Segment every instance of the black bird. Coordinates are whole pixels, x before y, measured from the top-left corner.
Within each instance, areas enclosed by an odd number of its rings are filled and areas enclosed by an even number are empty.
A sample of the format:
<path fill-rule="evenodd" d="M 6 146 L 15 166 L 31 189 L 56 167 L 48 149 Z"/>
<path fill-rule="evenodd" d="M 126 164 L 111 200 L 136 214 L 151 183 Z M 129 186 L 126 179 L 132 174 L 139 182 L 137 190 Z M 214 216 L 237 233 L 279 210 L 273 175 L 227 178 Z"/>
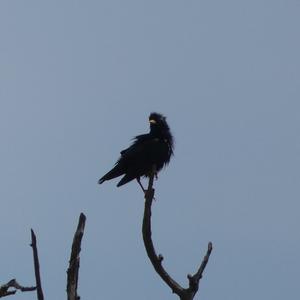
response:
<path fill-rule="evenodd" d="M 145 191 L 140 182 L 140 177 L 144 176 L 149 177 L 153 169 L 154 165 L 157 174 L 164 166 L 168 164 L 173 153 L 173 138 L 168 125 L 164 116 L 155 112 L 150 114 L 149 118 L 150 128 L 150 133 L 136 136 L 132 145 L 128 148 L 120 152 L 121 156 L 116 163 L 112 170 L 99 179 L 98 183 L 101 184 L 105 181 L 124 175 L 123 177 L 117 185 L 119 187 L 135 179 L 136 179 L 144 191 Z"/>

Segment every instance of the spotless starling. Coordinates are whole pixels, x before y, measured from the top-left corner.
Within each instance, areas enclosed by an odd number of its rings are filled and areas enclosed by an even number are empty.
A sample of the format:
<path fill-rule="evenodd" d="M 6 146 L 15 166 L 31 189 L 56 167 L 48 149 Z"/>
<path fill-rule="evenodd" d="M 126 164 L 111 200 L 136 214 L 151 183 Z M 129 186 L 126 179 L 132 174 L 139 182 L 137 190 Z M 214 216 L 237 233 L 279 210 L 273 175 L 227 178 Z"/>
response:
<path fill-rule="evenodd" d="M 150 127 L 150 131 L 149 133 L 136 136 L 132 145 L 128 148 L 120 152 L 121 155 L 113 168 L 109 172 L 99 179 L 98 183 L 101 184 L 105 181 L 124 175 L 117 185 L 119 187 L 135 179 L 136 179 L 143 189 L 145 191 L 140 182 L 140 177 L 144 176 L 149 177 L 154 167 L 158 173 L 164 166 L 168 164 L 173 153 L 173 138 L 168 125 L 166 121 L 166 117 L 156 112 L 150 114 L 149 119 Z"/>

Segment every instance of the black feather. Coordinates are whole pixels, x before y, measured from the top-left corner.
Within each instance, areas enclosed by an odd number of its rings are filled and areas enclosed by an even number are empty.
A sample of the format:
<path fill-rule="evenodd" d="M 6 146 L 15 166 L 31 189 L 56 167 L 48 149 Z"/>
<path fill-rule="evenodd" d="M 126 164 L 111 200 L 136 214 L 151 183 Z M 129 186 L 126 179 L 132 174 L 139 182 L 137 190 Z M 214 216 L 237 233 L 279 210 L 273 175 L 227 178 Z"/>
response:
<path fill-rule="evenodd" d="M 151 113 L 149 117 L 150 127 L 150 133 L 136 136 L 132 145 L 128 148 L 120 152 L 121 156 L 118 160 L 113 168 L 101 178 L 99 179 L 98 183 L 101 184 L 105 181 L 124 175 L 124 176 L 118 184 L 118 187 L 125 184 L 134 179 L 138 179 L 143 176 L 149 176 L 154 164 L 158 173 L 164 166 L 168 164 L 173 153 L 173 138 L 168 125 L 164 116 L 157 113 Z"/>

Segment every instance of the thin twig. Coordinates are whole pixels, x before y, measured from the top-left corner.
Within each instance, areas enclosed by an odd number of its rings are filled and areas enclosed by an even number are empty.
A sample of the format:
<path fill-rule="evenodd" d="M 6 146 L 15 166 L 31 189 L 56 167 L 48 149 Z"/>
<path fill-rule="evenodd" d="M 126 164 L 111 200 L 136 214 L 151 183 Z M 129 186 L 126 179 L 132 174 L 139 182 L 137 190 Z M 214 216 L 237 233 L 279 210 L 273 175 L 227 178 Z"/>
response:
<path fill-rule="evenodd" d="M 20 285 L 16 280 L 17 279 L 12 279 L 7 283 L 1 286 L 0 287 L 0 298 L 15 294 L 17 290 L 20 290 L 22 292 L 32 291 L 36 290 L 36 287 L 25 287 Z M 14 288 L 14 290 L 9 290 L 10 288 Z"/>
<path fill-rule="evenodd" d="M 154 192 L 153 185 L 154 177 L 156 173 L 154 168 L 149 178 L 149 182 L 147 191 L 145 193 L 145 206 L 144 213 L 142 230 L 144 243 L 147 254 L 155 270 L 158 274 L 163 280 L 171 289 L 173 293 L 177 294 L 181 300 L 192 300 L 197 292 L 199 287 L 199 283 L 212 251 L 212 242 L 209 243 L 207 252 L 197 272 L 193 276 L 188 274 L 189 284 L 189 288 L 184 288 L 171 277 L 164 268 L 162 264 L 163 259 L 163 255 L 157 255 L 154 247 L 152 239 L 151 224 L 151 208 L 154 197 Z"/>
<path fill-rule="evenodd" d="M 79 300 L 80 298 L 77 293 L 78 283 L 78 277 L 80 264 L 80 260 L 81 242 L 84 232 L 86 217 L 82 212 L 80 215 L 78 224 L 77 229 L 74 235 L 72 246 L 71 254 L 70 256 L 69 267 L 67 271 L 67 290 L 68 300 Z"/>
<path fill-rule="evenodd" d="M 207 252 L 203 259 L 201 264 L 198 270 L 194 275 L 190 275 L 190 274 L 187 276 L 189 281 L 189 287 L 190 288 L 186 289 L 190 294 L 194 296 L 197 292 L 199 288 L 199 283 L 203 275 L 203 273 L 207 264 L 209 260 L 209 258 L 213 248 L 211 242 L 209 242 L 208 245 Z"/>
<path fill-rule="evenodd" d="M 36 282 L 37 295 L 37 299 L 40 300 L 44 300 L 43 290 L 42 290 L 40 274 L 40 270 L 38 254 L 36 238 L 36 236 L 32 228 L 31 230 L 31 245 L 33 252 L 34 266 Z"/>

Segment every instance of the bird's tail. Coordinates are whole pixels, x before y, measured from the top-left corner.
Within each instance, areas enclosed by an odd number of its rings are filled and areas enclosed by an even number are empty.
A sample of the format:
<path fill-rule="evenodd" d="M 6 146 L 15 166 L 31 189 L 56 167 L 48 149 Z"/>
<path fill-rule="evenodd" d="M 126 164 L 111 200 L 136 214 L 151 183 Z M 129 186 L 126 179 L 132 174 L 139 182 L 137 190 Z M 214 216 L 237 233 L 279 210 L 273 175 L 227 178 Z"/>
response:
<path fill-rule="evenodd" d="M 136 176 L 131 174 L 126 174 L 120 181 L 117 185 L 117 187 L 119 187 L 127 183 L 136 178 Z"/>
<path fill-rule="evenodd" d="M 121 166 L 117 165 L 116 166 L 102 177 L 98 180 L 98 183 L 101 184 L 105 181 L 108 180 L 121 176 L 121 175 L 125 173 L 124 172 L 120 167 Z"/>
<path fill-rule="evenodd" d="M 105 180 L 103 177 L 98 180 L 98 184 L 102 184 Z"/>

